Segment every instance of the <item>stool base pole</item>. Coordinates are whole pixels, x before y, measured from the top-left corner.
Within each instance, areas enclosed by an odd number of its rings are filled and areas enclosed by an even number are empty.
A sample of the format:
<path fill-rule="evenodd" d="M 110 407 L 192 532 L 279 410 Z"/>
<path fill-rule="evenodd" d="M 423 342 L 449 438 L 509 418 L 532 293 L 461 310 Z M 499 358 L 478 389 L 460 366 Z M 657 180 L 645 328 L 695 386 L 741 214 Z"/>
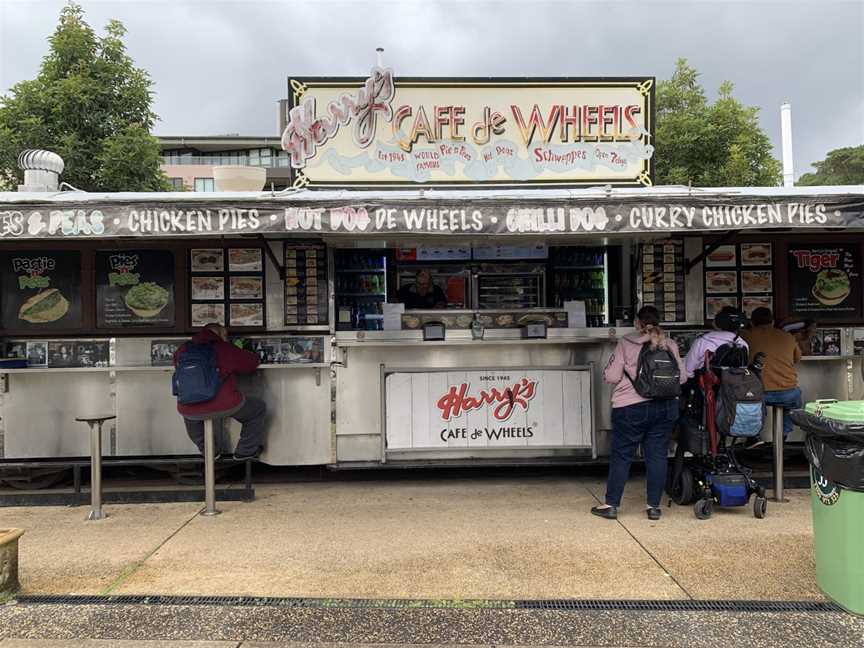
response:
<path fill-rule="evenodd" d="M 216 507 L 215 484 L 215 453 L 214 430 L 214 422 L 211 418 L 204 421 L 204 456 L 205 478 L 205 508 L 200 514 L 204 516 L 214 516 L 221 513 Z"/>
<path fill-rule="evenodd" d="M 784 502 L 784 441 L 783 426 L 785 413 L 783 407 L 773 406 L 773 444 L 774 500 L 777 502 Z"/>
<path fill-rule="evenodd" d="M 109 517 L 102 511 L 101 468 L 101 451 L 102 423 L 90 423 L 91 439 L 91 508 L 86 520 L 99 520 Z"/>

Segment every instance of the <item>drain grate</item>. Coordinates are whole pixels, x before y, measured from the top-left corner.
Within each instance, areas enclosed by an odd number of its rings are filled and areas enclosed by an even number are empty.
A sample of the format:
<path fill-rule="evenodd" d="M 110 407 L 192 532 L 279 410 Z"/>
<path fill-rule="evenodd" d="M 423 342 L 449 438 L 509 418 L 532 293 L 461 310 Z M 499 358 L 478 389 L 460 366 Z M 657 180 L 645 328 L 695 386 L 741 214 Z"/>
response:
<path fill-rule="evenodd" d="M 390 609 L 431 608 L 454 609 L 500 609 L 566 611 L 696 612 L 768 613 L 799 612 L 809 613 L 832 612 L 843 612 L 835 603 L 819 601 L 767 601 L 721 600 L 580 600 L 561 599 L 541 600 L 439 600 L 417 599 L 348 599 L 204 596 L 88 595 L 23 595 L 16 598 L 18 604 L 29 605 L 45 604 L 54 605 L 129 605 L 261 607 L 314 608 L 375 608 Z"/>

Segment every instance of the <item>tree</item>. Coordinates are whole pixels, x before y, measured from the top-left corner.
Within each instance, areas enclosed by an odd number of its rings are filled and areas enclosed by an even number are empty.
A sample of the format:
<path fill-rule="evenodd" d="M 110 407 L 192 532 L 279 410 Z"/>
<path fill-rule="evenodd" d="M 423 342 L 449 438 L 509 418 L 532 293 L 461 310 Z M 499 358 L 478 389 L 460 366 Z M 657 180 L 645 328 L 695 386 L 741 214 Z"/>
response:
<path fill-rule="evenodd" d="M 812 163 L 817 172 L 803 174 L 796 184 L 805 186 L 822 185 L 857 185 L 864 184 L 864 144 L 856 147 L 847 147 L 833 150 L 829 152 L 823 161 Z"/>
<path fill-rule="evenodd" d="M 16 84 L 7 96 L 0 98 L 0 176 L 12 172 L 20 183 L 24 179 L 16 164 L 18 152 L 27 148 L 44 148 L 58 153 L 65 161 L 63 180 L 80 189 L 90 191 L 152 191 L 167 190 L 169 185 L 159 166 L 158 141 L 149 132 L 158 116 L 151 110 L 152 82 L 146 71 L 136 67 L 126 52 L 122 39 L 126 31 L 119 21 L 111 20 L 106 27 L 104 36 L 98 37 L 84 19 L 84 12 L 77 4 L 69 3 L 61 11 L 58 27 L 49 39 L 50 47 L 36 78 Z"/>
<path fill-rule="evenodd" d="M 758 108 L 744 106 L 732 96 L 733 85 L 727 81 L 720 85 L 718 98 L 712 105 L 707 99 L 696 70 L 688 65 L 686 59 L 678 59 L 675 72 L 670 80 L 662 80 L 658 83 L 655 137 L 655 180 L 657 184 L 691 184 L 699 186 L 771 186 L 779 184 L 781 173 L 780 163 L 772 156 L 770 140 L 758 124 Z"/>

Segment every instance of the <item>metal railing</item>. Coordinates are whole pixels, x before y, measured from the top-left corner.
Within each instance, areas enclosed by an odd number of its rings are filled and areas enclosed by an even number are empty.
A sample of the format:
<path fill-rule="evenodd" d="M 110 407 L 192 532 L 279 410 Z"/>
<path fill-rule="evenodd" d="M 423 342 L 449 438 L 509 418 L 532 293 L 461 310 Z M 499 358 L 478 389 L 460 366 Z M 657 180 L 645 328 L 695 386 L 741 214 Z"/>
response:
<path fill-rule="evenodd" d="M 274 156 L 263 162 L 260 158 L 256 160 L 244 155 L 242 156 L 227 158 L 220 155 L 210 156 L 161 156 L 161 163 L 165 165 L 199 165 L 216 166 L 237 165 L 270 168 L 287 167 L 291 164 L 288 157 L 280 158 Z"/>

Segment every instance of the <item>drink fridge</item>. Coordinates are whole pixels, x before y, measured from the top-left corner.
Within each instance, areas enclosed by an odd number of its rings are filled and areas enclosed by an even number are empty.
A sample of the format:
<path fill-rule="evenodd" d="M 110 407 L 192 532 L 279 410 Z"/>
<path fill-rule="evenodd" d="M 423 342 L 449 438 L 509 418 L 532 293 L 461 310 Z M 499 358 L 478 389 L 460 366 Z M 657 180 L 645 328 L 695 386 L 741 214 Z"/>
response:
<path fill-rule="evenodd" d="M 567 301 L 585 301 L 587 325 L 593 327 L 608 325 L 610 321 L 609 304 L 609 266 L 607 249 L 600 247 L 556 247 L 551 249 L 550 260 L 550 285 L 551 301 L 550 306 L 559 308 Z"/>
<path fill-rule="evenodd" d="M 365 250 L 334 250 L 336 306 L 336 330 L 383 330 L 383 304 L 386 300 L 387 292 L 387 257 L 383 251 Z"/>

